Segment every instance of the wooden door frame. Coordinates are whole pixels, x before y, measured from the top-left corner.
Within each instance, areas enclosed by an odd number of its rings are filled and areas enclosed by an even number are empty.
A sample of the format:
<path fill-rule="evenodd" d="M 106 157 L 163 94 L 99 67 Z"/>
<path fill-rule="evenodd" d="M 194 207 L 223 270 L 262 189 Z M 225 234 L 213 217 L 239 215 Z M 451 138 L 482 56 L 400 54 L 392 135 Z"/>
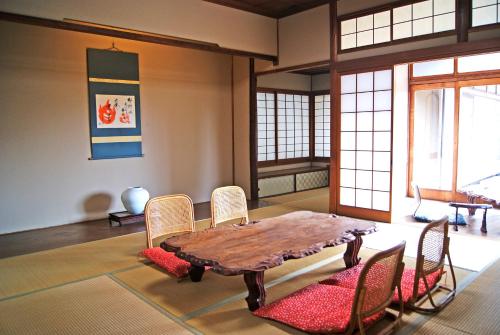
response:
<path fill-rule="evenodd" d="M 411 185 L 413 177 L 413 166 L 414 152 L 413 148 L 414 144 L 414 123 L 415 101 L 414 95 L 416 91 L 437 89 L 446 88 L 454 88 L 454 127 L 453 125 L 454 133 L 453 158 L 453 172 L 452 186 L 450 191 L 446 191 L 433 189 L 424 188 L 420 187 L 420 191 L 423 198 L 444 201 L 452 201 L 455 188 L 454 182 L 456 175 L 456 159 L 458 144 L 456 140 L 456 133 L 458 125 L 458 115 L 456 87 L 456 83 L 452 82 L 442 82 L 438 83 L 412 84 L 409 91 L 410 106 L 409 111 L 408 131 L 409 137 L 408 146 L 408 164 L 407 187 L 408 195 L 414 197 L 413 190 Z"/>
<path fill-rule="evenodd" d="M 411 84 L 409 92 L 410 93 L 409 126 L 408 170 L 407 185 L 407 194 L 412 197 L 414 196 L 411 184 L 413 173 L 413 155 L 414 133 L 414 95 L 415 91 L 421 90 L 441 88 L 454 88 L 454 120 L 453 158 L 452 181 L 452 187 L 451 191 L 444 191 L 432 189 L 419 188 L 423 198 L 442 201 L 460 201 L 464 202 L 467 200 L 465 196 L 457 192 L 458 160 L 460 115 L 460 89 L 463 87 L 491 85 L 500 85 L 500 76 L 491 79 L 491 73 L 488 73 L 487 78 L 478 79 L 454 79 L 439 83 Z"/>

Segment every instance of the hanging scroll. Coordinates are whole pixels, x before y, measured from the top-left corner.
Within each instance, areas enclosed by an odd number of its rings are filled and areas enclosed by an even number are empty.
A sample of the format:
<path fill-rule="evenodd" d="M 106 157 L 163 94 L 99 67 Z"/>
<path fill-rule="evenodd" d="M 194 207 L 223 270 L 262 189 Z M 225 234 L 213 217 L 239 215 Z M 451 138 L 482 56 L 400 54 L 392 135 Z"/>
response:
<path fill-rule="evenodd" d="M 117 51 L 94 49 L 87 49 L 90 126 L 91 148 L 91 159 L 104 159 L 142 156 L 141 120 L 140 105 L 138 59 L 138 54 Z"/>

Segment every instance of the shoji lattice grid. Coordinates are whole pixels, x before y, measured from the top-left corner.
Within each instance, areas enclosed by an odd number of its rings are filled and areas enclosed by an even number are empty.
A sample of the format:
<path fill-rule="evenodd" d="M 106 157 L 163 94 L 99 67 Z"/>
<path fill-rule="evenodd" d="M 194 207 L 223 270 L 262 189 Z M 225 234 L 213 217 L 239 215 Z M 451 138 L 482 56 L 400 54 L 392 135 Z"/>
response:
<path fill-rule="evenodd" d="M 340 204 L 342 205 L 386 211 L 390 211 L 391 144 L 392 96 L 392 70 L 361 73 L 341 76 L 341 121 L 340 128 L 341 132 L 340 153 Z"/>
<path fill-rule="evenodd" d="M 275 160 L 275 108 L 275 97 L 274 93 L 265 93 L 257 92 L 257 130 L 258 134 L 257 138 L 258 144 L 257 151 L 258 157 L 258 161 L 262 161 Z"/>
<path fill-rule="evenodd" d="M 345 50 L 360 47 L 372 45 L 401 39 L 442 32 L 455 30 L 455 0 L 426 0 L 384 11 L 359 17 L 341 21 L 340 31 L 341 35 L 341 50 Z M 497 0 L 473 0 L 481 3 L 494 2 L 496 7 Z M 490 12 L 487 20 L 481 19 L 484 25 L 490 23 L 492 14 Z M 492 12 L 498 13 L 497 7 L 491 9 Z M 487 14 L 480 14 L 481 18 Z"/>
<path fill-rule="evenodd" d="M 278 159 L 284 159 L 309 157 L 309 98 L 307 95 L 287 94 L 281 94 L 277 94 L 278 106 Z"/>
<path fill-rule="evenodd" d="M 393 40 L 399 39 L 453 30 L 455 29 L 455 0 L 429 0 L 399 7 L 393 9 Z"/>
<path fill-rule="evenodd" d="M 330 157 L 330 95 L 329 94 L 325 95 L 315 95 L 315 126 L 314 130 L 315 138 L 315 157 Z"/>
<path fill-rule="evenodd" d="M 500 0 L 472 0 L 472 27 L 491 24 L 500 23 Z"/>
<path fill-rule="evenodd" d="M 341 22 L 341 48 L 346 49 L 381 43 L 390 41 L 391 37 L 390 28 L 391 23 L 390 18 L 390 10 L 385 11 L 347 20 Z"/>

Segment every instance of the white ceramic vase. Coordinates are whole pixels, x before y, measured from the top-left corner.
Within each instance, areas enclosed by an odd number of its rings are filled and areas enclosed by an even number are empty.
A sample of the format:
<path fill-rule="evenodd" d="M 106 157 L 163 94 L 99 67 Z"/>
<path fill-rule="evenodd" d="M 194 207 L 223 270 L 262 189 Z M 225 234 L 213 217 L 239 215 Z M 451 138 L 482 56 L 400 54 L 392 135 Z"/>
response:
<path fill-rule="evenodd" d="M 146 203 L 149 199 L 149 194 L 147 190 L 141 187 L 128 187 L 121 195 L 121 199 L 124 206 L 127 211 L 132 214 L 138 214 L 143 213 Z"/>

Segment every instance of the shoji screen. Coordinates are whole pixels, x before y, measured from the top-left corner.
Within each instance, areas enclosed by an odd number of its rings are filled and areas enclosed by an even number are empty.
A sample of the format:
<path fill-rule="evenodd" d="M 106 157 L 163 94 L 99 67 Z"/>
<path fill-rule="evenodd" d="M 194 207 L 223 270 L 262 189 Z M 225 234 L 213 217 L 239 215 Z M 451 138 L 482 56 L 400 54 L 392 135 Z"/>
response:
<path fill-rule="evenodd" d="M 275 160 L 275 97 L 274 93 L 269 93 L 257 92 L 257 125 L 258 137 L 257 135 L 258 145 L 257 150 L 259 162 L 264 161 L 270 161 Z"/>
<path fill-rule="evenodd" d="M 285 159 L 309 157 L 309 96 L 305 95 L 291 94 L 281 94 L 277 94 L 278 108 L 278 159 Z"/>
<path fill-rule="evenodd" d="M 339 205 L 390 212 L 391 178 L 391 135 L 392 113 L 392 69 L 361 73 L 341 76 L 341 88 L 340 151 Z"/>
<path fill-rule="evenodd" d="M 315 101 L 315 125 L 314 129 L 315 139 L 314 143 L 315 147 L 314 157 L 330 157 L 330 93 L 325 95 L 317 95 L 314 97 Z"/>

